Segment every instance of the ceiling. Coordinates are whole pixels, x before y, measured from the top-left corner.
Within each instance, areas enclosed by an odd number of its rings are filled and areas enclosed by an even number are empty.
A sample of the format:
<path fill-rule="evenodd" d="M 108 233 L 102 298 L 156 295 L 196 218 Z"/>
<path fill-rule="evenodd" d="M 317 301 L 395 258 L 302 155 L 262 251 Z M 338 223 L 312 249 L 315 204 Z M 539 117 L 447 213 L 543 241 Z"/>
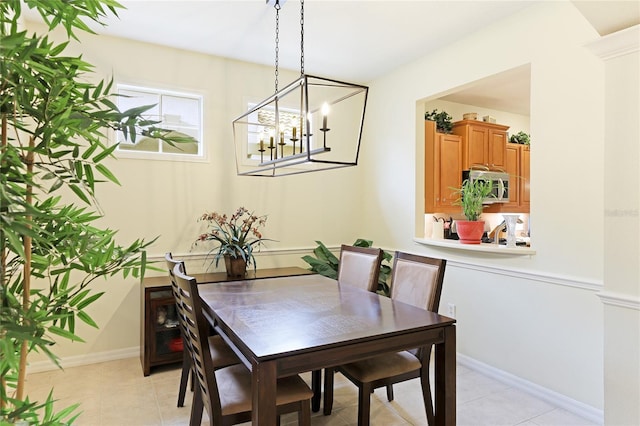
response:
<path fill-rule="evenodd" d="M 497 21 L 524 10 L 539 2 L 531 0 L 476 1 L 426 0 L 308 0 L 304 5 L 304 68 L 306 73 L 351 82 L 366 83 L 404 64 L 424 56 Z M 275 60 L 275 8 L 262 0 L 119 0 L 127 9 L 119 11 L 119 18 L 108 18 L 106 27 L 94 28 L 98 33 L 106 34 L 272 66 Z M 450 95 L 451 100 L 496 109 L 529 114 L 529 71 L 527 67 L 488 78 L 455 94 Z M 640 1 L 598 1 L 571 1 L 602 35 L 640 22 Z M 296 0 L 280 0 L 279 67 L 300 70 L 300 2 Z M 503 92 L 496 97 L 496 87 L 500 87 Z"/>

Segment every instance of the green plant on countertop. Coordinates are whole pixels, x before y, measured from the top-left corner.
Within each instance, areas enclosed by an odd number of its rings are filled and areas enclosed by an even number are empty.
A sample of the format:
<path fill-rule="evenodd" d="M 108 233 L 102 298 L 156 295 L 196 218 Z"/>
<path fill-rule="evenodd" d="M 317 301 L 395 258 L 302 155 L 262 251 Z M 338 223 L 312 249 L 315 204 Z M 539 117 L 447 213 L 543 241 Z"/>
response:
<path fill-rule="evenodd" d="M 337 279 L 339 260 L 321 241 L 315 241 L 318 245 L 314 250 L 315 257 L 308 255 L 303 256 L 302 259 L 311 266 L 310 270 L 319 274 L 333 279 Z M 377 293 L 389 297 L 390 295 L 390 289 L 388 283 L 389 278 L 391 274 L 391 266 L 385 262 L 390 263 L 393 258 L 391 254 L 383 250 L 383 262 L 381 263 L 378 281 L 378 286 Z M 371 240 L 357 239 L 352 245 L 358 247 L 372 247 L 373 242 Z"/>
<path fill-rule="evenodd" d="M 436 122 L 436 127 L 438 132 L 443 133 L 451 133 L 453 124 L 452 121 L 452 117 L 445 111 L 437 112 L 439 110 L 435 109 L 430 112 L 425 112 L 425 120 L 428 120 Z"/>
<path fill-rule="evenodd" d="M 530 135 L 522 131 L 510 136 L 509 141 L 511 143 L 527 145 L 530 145 Z"/>
<path fill-rule="evenodd" d="M 491 194 L 492 186 L 492 180 L 487 180 L 477 179 L 473 180 L 465 179 L 460 188 L 456 188 L 459 197 L 453 204 L 462 206 L 464 216 L 470 221 L 477 221 L 481 214 L 484 207 L 483 202 Z"/>

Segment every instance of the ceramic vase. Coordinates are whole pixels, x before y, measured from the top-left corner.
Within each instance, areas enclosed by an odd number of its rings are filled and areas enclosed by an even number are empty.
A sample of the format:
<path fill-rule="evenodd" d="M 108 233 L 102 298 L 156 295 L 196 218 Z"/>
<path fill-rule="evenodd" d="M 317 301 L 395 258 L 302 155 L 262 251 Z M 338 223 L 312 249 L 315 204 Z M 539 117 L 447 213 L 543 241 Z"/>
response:
<path fill-rule="evenodd" d="M 502 214 L 506 224 L 507 232 L 506 247 L 516 247 L 516 229 L 517 223 L 519 216 L 518 214 Z"/>

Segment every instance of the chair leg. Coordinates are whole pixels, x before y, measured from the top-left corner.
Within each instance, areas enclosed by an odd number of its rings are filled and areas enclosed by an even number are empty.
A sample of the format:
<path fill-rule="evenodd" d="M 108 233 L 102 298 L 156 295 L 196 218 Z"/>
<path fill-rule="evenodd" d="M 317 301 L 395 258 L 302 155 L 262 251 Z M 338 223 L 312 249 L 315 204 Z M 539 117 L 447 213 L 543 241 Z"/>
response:
<path fill-rule="evenodd" d="M 321 393 L 321 388 L 322 384 L 321 382 L 322 370 L 313 370 L 312 373 L 312 384 L 313 396 L 311 402 L 311 408 L 313 412 L 318 412 L 320 408 Z"/>
<path fill-rule="evenodd" d="M 309 401 L 301 401 L 301 406 L 299 411 L 298 412 L 298 425 L 301 426 L 310 426 L 311 424 L 311 414 L 310 405 Z"/>
<path fill-rule="evenodd" d="M 192 426 L 200 426 L 202 421 L 202 416 L 204 407 L 203 405 L 202 394 L 198 386 L 194 393 L 191 410 L 190 420 L 189 425 Z M 209 418 L 212 418 L 211 413 Z"/>
<path fill-rule="evenodd" d="M 394 399 L 393 385 L 391 384 L 390 384 L 386 386 L 386 388 L 387 398 L 389 402 L 393 401 Z"/>
<path fill-rule="evenodd" d="M 422 390 L 425 409 L 427 420 L 427 425 L 431 426 L 435 425 L 435 421 L 433 405 L 432 398 L 429 381 L 426 381 L 426 384 L 423 380 L 422 385 Z"/>
<path fill-rule="evenodd" d="M 372 387 L 370 383 L 362 383 L 359 391 L 358 414 L 358 426 L 370 426 L 370 395 L 372 391 Z"/>
<path fill-rule="evenodd" d="M 334 368 L 325 368 L 324 387 L 324 398 L 323 415 L 330 415 L 332 410 L 333 402 L 334 375 Z"/>
<path fill-rule="evenodd" d="M 192 372 L 191 364 L 191 360 L 189 355 L 186 349 L 183 353 L 182 371 L 180 381 L 178 398 L 177 405 L 179 408 L 184 406 L 185 395 L 190 373 Z M 192 384 L 193 386 L 193 379 Z"/>

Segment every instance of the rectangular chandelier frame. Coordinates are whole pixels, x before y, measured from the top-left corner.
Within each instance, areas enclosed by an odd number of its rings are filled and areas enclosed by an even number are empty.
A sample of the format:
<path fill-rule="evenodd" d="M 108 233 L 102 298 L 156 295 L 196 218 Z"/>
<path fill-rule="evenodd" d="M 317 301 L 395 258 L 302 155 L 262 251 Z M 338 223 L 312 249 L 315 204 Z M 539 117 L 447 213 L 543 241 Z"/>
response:
<path fill-rule="evenodd" d="M 347 167 L 357 166 L 362 135 L 368 90 L 366 86 L 303 74 L 296 80 L 254 106 L 233 121 L 234 142 L 238 175 L 274 177 Z"/>

